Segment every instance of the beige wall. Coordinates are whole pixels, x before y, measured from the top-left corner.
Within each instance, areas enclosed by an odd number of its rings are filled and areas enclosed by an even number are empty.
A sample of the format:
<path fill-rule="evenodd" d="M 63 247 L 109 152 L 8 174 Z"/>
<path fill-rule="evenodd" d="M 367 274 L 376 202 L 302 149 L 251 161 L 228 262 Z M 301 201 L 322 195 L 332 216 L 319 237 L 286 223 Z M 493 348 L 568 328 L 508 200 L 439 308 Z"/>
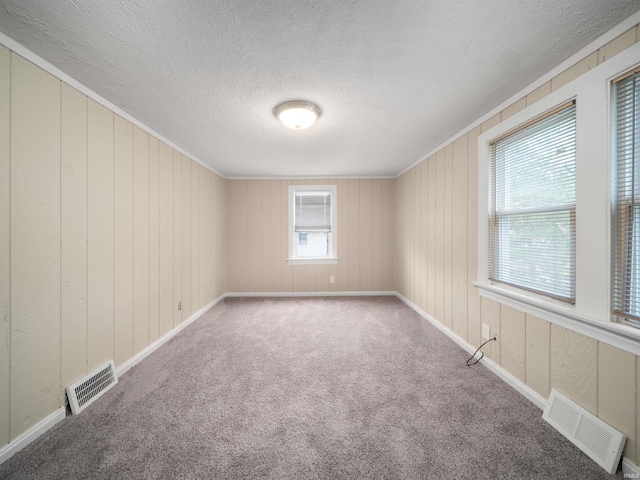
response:
<path fill-rule="evenodd" d="M 296 292 L 395 291 L 395 237 L 394 233 L 395 197 L 393 179 L 323 179 L 302 181 L 280 180 L 227 180 L 228 222 L 227 226 L 228 264 L 227 288 L 229 292 Z M 286 261 L 288 254 L 288 227 L 287 198 L 288 186 L 295 184 L 337 185 L 338 219 L 338 265 L 289 265 Z M 336 284 L 329 284 L 329 276 L 334 276 Z"/>
<path fill-rule="evenodd" d="M 477 161 L 478 135 L 640 40 L 639 26 L 630 30 L 493 117 L 397 178 L 397 287 L 399 292 L 474 347 L 481 343 L 481 323 L 488 324 L 499 340 L 491 343 L 485 349 L 489 357 L 518 379 L 546 398 L 554 387 L 629 436 L 624 455 L 636 463 L 640 458 L 637 439 L 640 435 L 640 397 L 636 398 L 636 388 L 640 389 L 640 359 L 631 354 L 485 298 L 481 299 L 476 288 L 470 282 L 477 278 Z"/>
<path fill-rule="evenodd" d="M 226 189 L 225 180 L 4 47 L 0 47 L 0 306 L 0 445 L 6 444 L 64 404 L 64 387 L 111 358 L 119 366 L 226 291 L 225 241 Z"/>

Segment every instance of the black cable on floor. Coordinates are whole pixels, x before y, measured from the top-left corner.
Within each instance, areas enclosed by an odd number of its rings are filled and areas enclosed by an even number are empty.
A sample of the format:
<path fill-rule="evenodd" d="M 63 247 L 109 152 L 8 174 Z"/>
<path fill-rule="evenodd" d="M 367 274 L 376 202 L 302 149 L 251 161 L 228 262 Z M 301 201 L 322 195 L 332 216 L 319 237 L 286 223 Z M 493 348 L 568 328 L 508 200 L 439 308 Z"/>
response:
<path fill-rule="evenodd" d="M 469 367 L 476 364 L 484 357 L 484 353 L 482 352 L 481 351 L 481 356 L 474 362 L 473 363 L 469 363 L 475 356 L 477 353 L 483 346 L 492 341 L 496 341 L 497 339 L 495 336 L 494 337 L 486 341 L 478 347 L 478 348 L 471 357 L 467 360 L 466 365 Z"/>

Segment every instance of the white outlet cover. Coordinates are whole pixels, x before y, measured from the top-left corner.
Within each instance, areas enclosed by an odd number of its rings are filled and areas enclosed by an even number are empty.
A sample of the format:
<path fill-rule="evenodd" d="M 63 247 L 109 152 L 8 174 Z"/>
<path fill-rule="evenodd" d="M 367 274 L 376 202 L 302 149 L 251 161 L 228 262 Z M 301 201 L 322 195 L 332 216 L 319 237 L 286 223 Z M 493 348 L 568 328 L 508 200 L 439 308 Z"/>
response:
<path fill-rule="evenodd" d="M 483 338 L 488 340 L 490 336 L 490 329 L 489 325 L 485 324 L 483 324 L 482 327 L 482 334 Z"/>

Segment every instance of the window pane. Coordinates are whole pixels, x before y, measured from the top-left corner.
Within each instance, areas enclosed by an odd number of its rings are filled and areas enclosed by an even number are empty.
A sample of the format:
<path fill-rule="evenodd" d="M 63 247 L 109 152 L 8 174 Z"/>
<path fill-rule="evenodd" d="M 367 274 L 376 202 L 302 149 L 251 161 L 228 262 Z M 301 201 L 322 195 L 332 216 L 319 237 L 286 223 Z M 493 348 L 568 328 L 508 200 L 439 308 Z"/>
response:
<path fill-rule="evenodd" d="M 613 311 L 615 319 L 625 319 L 637 324 L 640 320 L 640 169 L 638 163 L 638 154 L 640 150 L 640 99 L 638 93 L 640 86 L 640 74 L 636 73 L 614 83 L 612 91 L 614 96 L 612 103 L 614 170 L 613 194 L 614 210 L 612 247 L 613 265 Z"/>
<path fill-rule="evenodd" d="M 575 121 L 575 104 L 571 103 L 509 135 L 491 144 L 491 183 L 490 244 L 489 267 L 491 280 L 516 286 L 571 302 L 575 299 L 575 150 L 576 146 Z"/>
<path fill-rule="evenodd" d="M 297 255 L 300 257 L 320 257 L 329 255 L 329 249 L 330 233 L 324 232 L 296 232 L 297 244 Z"/>

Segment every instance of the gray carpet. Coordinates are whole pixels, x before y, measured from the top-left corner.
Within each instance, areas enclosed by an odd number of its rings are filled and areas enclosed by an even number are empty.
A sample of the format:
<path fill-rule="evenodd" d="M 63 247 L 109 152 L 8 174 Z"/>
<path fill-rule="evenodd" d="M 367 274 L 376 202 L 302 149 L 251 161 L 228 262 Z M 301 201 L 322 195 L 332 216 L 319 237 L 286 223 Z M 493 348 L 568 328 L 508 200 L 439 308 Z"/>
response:
<path fill-rule="evenodd" d="M 7 479 L 191 479 L 218 478 L 327 479 L 612 478 L 541 419 L 541 411 L 480 364 L 470 368 L 464 364 L 469 355 L 396 298 L 356 298 L 226 299 L 125 375 L 116 386 L 78 416 L 70 417 L 0 466 L 0 478 Z"/>

